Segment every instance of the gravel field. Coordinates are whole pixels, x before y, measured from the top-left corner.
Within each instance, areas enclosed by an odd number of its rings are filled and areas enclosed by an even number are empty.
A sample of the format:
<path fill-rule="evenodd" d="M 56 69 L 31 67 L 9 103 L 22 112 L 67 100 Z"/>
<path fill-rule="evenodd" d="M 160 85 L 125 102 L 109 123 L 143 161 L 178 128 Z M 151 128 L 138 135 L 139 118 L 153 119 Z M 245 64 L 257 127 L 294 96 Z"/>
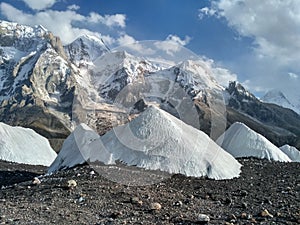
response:
<path fill-rule="evenodd" d="M 239 162 L 243 165 L 241 176 L 232 180 L 211 180 L 204 178 L 194 178 L 177 175 L 168 176 L 157 183 L 141 186 L 133 186 L 111 181 L 95 171 L 99 171 L 95 165 L 83 165 L 48 176 L 40 178 L 33 183 L 33 178 L 45 173 L 46 167 L 24 165 L 5 162 L 0 162 L 0 224 L 229 224 L 300 224 L 300 163 L 290 163 L 270 162 L 265 160 L 251 159 L 240 159 Z M 140 175 L 149 176 L 148 172 L 140 170 Z"/>

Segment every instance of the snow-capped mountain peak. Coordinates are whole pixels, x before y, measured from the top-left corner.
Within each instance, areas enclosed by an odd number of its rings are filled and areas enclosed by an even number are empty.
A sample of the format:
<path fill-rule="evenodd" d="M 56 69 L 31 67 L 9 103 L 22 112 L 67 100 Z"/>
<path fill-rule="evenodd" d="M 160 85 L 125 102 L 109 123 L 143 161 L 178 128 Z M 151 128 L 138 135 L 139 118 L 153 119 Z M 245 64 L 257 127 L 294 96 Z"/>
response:
<path fill-rule="evenodd" d="M 283 92 L 279 90 L 274 89 L 269 91 L 262 97 L 262 101 L 269 103 L 271 103 L 276 104 L 285 108 L 287 108 L 291 109 L 299 114 L 300 114 L 300 107 L 298 107 L 292 103 L 292 101 L 288 99 L 288 98 Z"/>
<path fill-rule="evenodd" d="M 174 72 L 176 75 L 176 81 L 180 83 L 184 87 L 189 87 L 191 94 L 196 96 L 199 92 L 205 90 L 203 89 L 210 90 L 215 90 L 220 91 L 223 89 L 215 80 L 212 76 L 211 72 L 207 66 L 206 65 L 204 61 L 196 60 L 195 61 L 191 60 L 187 60 L 174 67 Z"/>
<path fill-rule="evenodd" d="M 108 49 L 102 40 L 94 36 L 88 35 L 86 34 L 79 37 L 74 41 L 70 44 L 64 47 L 67 55 L 71 62 L 75 64 L 75 65 L 79 67 L 83 66 L 92 65 L 93 63 L 96 59 L 109 51 Z"/>

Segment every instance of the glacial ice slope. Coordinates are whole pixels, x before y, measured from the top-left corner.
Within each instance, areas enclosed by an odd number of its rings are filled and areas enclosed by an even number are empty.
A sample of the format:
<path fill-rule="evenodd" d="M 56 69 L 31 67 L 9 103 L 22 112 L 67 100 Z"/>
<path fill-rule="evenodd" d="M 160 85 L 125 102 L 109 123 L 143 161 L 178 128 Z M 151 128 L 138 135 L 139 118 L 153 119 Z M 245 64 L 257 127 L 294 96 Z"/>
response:
<path fill-rule="evenodd" d="M 54 161 L 48 169 L 48 173 L 52 173 L 61 169 L 68 168 L 85 163 L 87 161 L 92 161 L 92 162 L 97 160 L 106 164 L 111 164 L 115 163 L 111 161 L 111 154 L 104 149 L 101 143 L 99 135 L 85 124 L 80 124 L 68 137 L 64 142 L 62 148 Z"/>
<path fill-rule="evenodd" d="M 61 169 L 71 167 L 89 161 L 99 161 L 106 164 L 114 164 L 117 160 L 129 165 L 136 166 L 152 170 L 159 170 L 171 173 L 179 173 L 197 177 L 206 176 L 213 179 L 230 179 L 239 176 L 241 165 L 232 156 L 217 145 L 204 133 L 186 124 L 164 111 L 151 105 L 142 113 L 128 124 L 116 127 L 101 137 L 85 125 L 81 124 L 66 140 L 57 158 L 49 168 L 48 173 L 54 172 Z"/>
<path fill-rule="evenodd" d="M 265 158 L 269 160 L 288 162 L 292 161 L 288 156 L 263 136 L 257 133 L 248 127 L 244 124 L 239 122 L 235 122 L 217 139 L 216 143 L 235 157 L 237 158 L 242 157 L 248 157 Z"/>
<path fill-rule="evenodd" d="M 300 151 L 296 148 L 292 146 L 288 145 L 283 145 L 285 146 L 281 146 L 280 149 L 282 151 L 287 155 L 288 155 L 290 159 L 294 162 L 300 162 Z"/>
<path fill-rule="evenodd" d="M 148 169 L 165 171 L 171 173 L 180 173 L 189 176 L 193 176 L 197 177 L 206 176 L 213 179 L 230 179 L 239 176 L 241 165 L 230 155 L 212 141 L 205 133 L 190 126 L 164 111 L 154 106 L 150 106 L 136 118 L 129 123 L 115 128 L 104 135 L 101 139 L 106 149 L 111 152 L 115 160 L 119 160 L 129 165 L 134 165 Z"/>
<path fill-rule="evenodd" d="M 41 136 L 31 129 L 19 127 L 12 127 L 1 122 L 0 123 L 0 159 L 2 160 L 20 163 L 35 165 L 40 165 L 49 166 L 57 156 L 56 152 L 51 148 L 47 139 Z"/>

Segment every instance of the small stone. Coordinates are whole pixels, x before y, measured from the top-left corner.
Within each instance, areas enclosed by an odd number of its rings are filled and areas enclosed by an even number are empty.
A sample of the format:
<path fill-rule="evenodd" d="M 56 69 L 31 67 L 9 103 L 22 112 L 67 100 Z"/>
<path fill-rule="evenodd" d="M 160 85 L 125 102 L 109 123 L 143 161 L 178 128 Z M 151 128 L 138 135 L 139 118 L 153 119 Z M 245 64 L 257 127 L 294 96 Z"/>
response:
<path fill-rule="evenodd" d="M 85 199 L 83 197 L 79 197 L 78 202 L 78 203 L 82 203 Z"/>
<path fill-rule="evenodd" d="M 273 215 L 269 213 L 267 209 L 265 209 L 261 212 L 261 216 L 264 217 L 268 217 L 273 218 Z"/>
<path fill-rule="evenodd" d="M 181 207 L 183 205 L 182 201 L 177 201 L 172 205 Z"/>
<path fill-rule="evenodd" d="M 88 173 L 91 175 L 95 175 L 95 171 L 93 170 L 92 170 Z"/>
<path fill-rule="evenodd" d="M 232 213 L 229 217 L 230 220 L 236 220 L 238 218 L 233 214 Z"/>
<path fill-rule="evenodd" d="M 155 210 L 156 211 L 161 210 L 162 207 L 160 203 L 156 202 L 150 204 L 150 208 L 151 210 Z"/>
<path fill-rule="evenodd" d="M 242 213 L 241 216 L 242 219 L 247 219 L 248 217 L 247 213 Z"/>
<path fill-rule="evenodd" d="M 143 203 L 144 202 L 137 197 L 132 197 L 130 200 L 131 203 L 133 204 L 142 205 Z"/>
<path fill-rule="evenodd" d="M 247 203 L 243 202 L 242 204 L 242 208 L 246 209 L 248 207 Z"/>
<path fill-rule="evenodd" d="M 68 179 L 67 186 L 69 189 L 73 189 L 77 186 L 77 182 L 74 180 L 69 180 Z"/>
<path fill-rule="evenodd" d="M 241 190 L 240 194 L 242 194 L 240 195 L 244 197 L 248 195 L 248 192 L 245 190 Z"/>
<path fill-rule="evenodd" d="M 110 217 L 110 218 L 115 219 L 122 215 L 122 212 L 120 211 L 115 211 L 117 212 L 113 212 Z"/>
<path fill-rule="evenodd" d="M 224 202 L 227 206 L 228 205 L 232 204 L 232 202 L 233 202 L 231 198 L 226 198 Z"/>
<path fill-rule="evenodd" d="M 33 186 L 34 185 L 38 185 L 42 183 L 41 182 L 37 177 L 34 177 L 32 181 Z"/>
<path fill-rule="evenodd" d="M 199 214 L 197 218 L 197 221 L 201 223 L 208 223 L 210 221 L 210 217 L 208 215 L 204 214 Z"/>

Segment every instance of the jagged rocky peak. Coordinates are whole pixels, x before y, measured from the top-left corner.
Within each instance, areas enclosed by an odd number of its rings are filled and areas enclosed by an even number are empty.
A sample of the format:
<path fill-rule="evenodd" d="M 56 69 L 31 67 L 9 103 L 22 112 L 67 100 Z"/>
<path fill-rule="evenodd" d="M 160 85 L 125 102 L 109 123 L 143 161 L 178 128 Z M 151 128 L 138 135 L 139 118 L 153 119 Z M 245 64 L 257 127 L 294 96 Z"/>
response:
<path fill-rule="evenodd" d="M 176 77 L 175 80 L 177 82 L 187 91 L 187 93 L 193 97 L 200 98 L 208 91 L 220 92 L 223 88 L 219 85 L 213 77 L 211 72 L 204 61 L 200 60 L 186 60 L 173 67 L 174 73 Z"/>
<path fill-rule="evenodd" d="M 244 101 L 242 102 L 251 101 L 259 101 L 254 95 L 243 87 L 239 82 L 233 81 L 231 83 L 230 81 L 228 88 L 226 88 L 227 91 L 231 96 L 239 101 Z"/>
<path fill-rule="evenodd" d="M 70 61 L 79 67 L 84 66 L 91 64 L 96 59 L 109 51 L 108 47 L 106 46 L 103 40 L 91 35 L 82 35 L 75 40 L 70 44 L 69 44 L 64 47 L 67 55 Z"/>
<path fill-rule="evenodd" d="M 0 59 L 1 63 L 0 72 L 0 120 L 12 125 L 20 125 L 33 128 L 42 134 L 48 137 L 66 136 L 69 132 L 68 115 L 70 111 L 76 83 L 74 71 L 67 60 L 60 39 L 41 26 L 31 27 L 3 21 L 0 21 L 0 37 Z"/>
<path fill-rule="evenodd" d="M 15 23 L 0 20 L 0 45 L 3 47 L 8 47 L 13 46 L 19 50 L 22 51 L 27 51 L 30 49 L 36 49 L 40 43 L 41 40 L 45 38 L 45 35 L 49 33 L 44 27 L 40 26 L 30 27 L 31 26 L 22 25 Z"/>

